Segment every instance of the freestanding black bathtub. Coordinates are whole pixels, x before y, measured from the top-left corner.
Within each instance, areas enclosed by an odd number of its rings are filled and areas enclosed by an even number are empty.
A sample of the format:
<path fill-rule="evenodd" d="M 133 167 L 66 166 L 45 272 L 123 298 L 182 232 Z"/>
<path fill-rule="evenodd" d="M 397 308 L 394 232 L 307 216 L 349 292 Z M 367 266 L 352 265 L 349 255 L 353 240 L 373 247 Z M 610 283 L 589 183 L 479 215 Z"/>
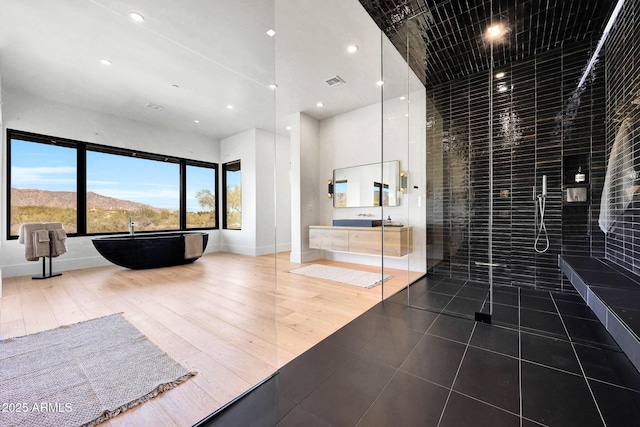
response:
<path fill-rule="evenodd" d="M 185 240 L 186 236 L 197 234 L 202 235 L 202 253 L 207 245 L 209 235 L 204 232 L 170 232 L 168 233 L 138 234 L 134 235 L 100 237 L 92 239 L 93 244 L 100 254 L 112 263 L 131 269 L 146 269 L 179 265 L 192 263 L 202 255 L 192 256 L 185 252 Z"/>

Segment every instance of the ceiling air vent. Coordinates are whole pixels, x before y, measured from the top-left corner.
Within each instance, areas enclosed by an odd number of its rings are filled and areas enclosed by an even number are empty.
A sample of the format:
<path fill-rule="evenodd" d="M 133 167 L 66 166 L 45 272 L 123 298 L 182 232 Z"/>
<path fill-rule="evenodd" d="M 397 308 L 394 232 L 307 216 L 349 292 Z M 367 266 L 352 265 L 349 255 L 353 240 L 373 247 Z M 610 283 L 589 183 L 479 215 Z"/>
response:
<path fill-rule="evenodd" d="M 146 105 L 145 103 L 145 107 L 159 111 L 163 109 L 163 106 L 162 106 L 155 104 L 151 103 L 147 103 Z"/>
<path fill-rule="evenodd" d="M 328 85 L 332 87 L 335 86 L 345 83 L 345 81 L 340 77 L 336 75 L 336 76 L 333 77 L 325 81 L 327 84 Z"/>

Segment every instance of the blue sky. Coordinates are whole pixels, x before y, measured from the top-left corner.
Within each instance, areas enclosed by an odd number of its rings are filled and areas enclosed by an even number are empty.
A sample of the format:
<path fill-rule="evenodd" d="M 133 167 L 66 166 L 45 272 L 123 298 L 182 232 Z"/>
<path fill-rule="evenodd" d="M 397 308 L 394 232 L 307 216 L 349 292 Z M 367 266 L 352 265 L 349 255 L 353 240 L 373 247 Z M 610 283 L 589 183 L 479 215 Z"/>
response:
<path fill-rule="evenodd" d="M 38 189 L 54 191 L 76 191 L 76 169 L 75 150 L 49 145 L 31 143 L 12 139 L 11 148 L 12 163 L 11 168 L 11 183 L 13 188 L 32 189 Z"/>
<path fill-rule="evenodd" d="M 111 155 L 95 152 L 87 152 L 87 191 L 91 191 L 105 196 L 147 204 L 158 208 L 179 209 L 179 165 L 137 158 Z M 16 140 L 12 140 L 11 148 L 12 152 L 11 181 L 12 187 L 23 189 L 38 189 L 52 191 L 76 191 L 76 150 L 64 147 Z M 197 167 L 188 167 L 187 204 L 187 211 L 198 211 L 200 207 L 194 194 L 199 190 L 207 188 L 213 192 L 213 172 L 209 169 Z"/>

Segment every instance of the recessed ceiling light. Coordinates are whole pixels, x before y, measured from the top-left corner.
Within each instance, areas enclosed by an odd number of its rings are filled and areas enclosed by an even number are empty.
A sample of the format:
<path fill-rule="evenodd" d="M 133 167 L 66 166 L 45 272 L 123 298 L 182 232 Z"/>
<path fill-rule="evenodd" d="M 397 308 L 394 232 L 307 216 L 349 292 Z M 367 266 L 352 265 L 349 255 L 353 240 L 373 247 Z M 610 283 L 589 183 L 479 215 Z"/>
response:
<path fill-rule="evenodd" d="M 112 65 L 112 62 L 110 60 L 104 59 L 100 59 L 100 63 L 104 65 Z"/>
<path fill-rule="evenodd" d="M 200 121 L 196 119 L 192 121 L 197 124 L 198 123 L 200 123 Z"/>
<path fill-rule="evenodd" d="M 354 53 L 358 51 L 358 46 L 356 45 L 349 45 L 347 48 L 348 53 Z"/>
<path fill-rule="evenodd" d="M 234 106 L 233 108 L 233 105 L 227 105 L 226 108 L 230 110 L 233 110 Z"/>
<path fill-rule="evenodd" d="M 286 130 L 290 131 L 292 128 L 291 126 L 286 126 Z"/>
<path fill-rule="evenodd" d="M 325 105 L 321 102 L 319 102 L 315 105 L 318 107 L 322 107 Z"/>
<path fill-rule="evenodd" d="M 404 100 L 407 98 L 405 96 L 401 96 L 400 99 L 400 100 Z"/>
<path fill-rule="evenodd" d="M 128 13 L 129 18 L 135 22 L 140 22 L 138 23 L 144 22 L 145 18 L 140 14 L 136 12 L 133 11 Z"/>
<path fill-rule="evenodd" d="M 178 85 L 174 84 L 171 86 L 173 89 L 177 89 L 180 87 Z"/>
<path fill-rule="evenodd" d="M 376 82 L 377 87 L 378 86 L 382 86 L 384 85 L 384 81 L 382 80 L 380 80 Z"/>
<path fill-rule="evenodd" d="M 495 76 L 495 78 L 500 79 L 504 77 L 505 77 L 505 72 L 498 72 Z"/>
<path fill-rule="evenodd" d="M 505 31 L 505 30 L 502 24 L 494 24 L 487 29 L 486 34 L 488 40 L 496 40 L 500 38 L 504 35 Z"/>
<path fill-rule="evenodd" d="M 268 36 L 273 37 L 276 33 L 273 29 L 269 29 L 266 33 Z"/>
<path fill-rule="evenodd" d="M 277 85 L 275 84 L 270 84 L 269 87 L 270 89 L 275 90 L 277 87 Z"/>

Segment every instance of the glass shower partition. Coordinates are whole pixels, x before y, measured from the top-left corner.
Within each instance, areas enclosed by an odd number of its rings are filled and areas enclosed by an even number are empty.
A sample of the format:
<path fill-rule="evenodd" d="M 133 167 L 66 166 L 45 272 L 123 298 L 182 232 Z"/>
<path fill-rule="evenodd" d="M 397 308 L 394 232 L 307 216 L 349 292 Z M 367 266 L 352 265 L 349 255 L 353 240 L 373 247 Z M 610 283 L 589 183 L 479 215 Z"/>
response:
<path fill-rule="evenodd" d="M 422 176 L 426 177 L 426 184 L 417 186 L 425 189 L 416 193 L 419 200 L 413 204 L 424 218 L 425 253 L 421 255 L 427 274 L 408 290 L 407 301 L 410 306 L 436 312 L 473 319 L 490 321 L 492 309 L 492 286 L 495 263 L 492 256 L 494 188 L 493 183 L 493 145 L 496 126 L 492 103 L 494 86 L 493 53 L 494 40 L 485 33 L 481 35 L 483 41 L 485 56 L 477 60 L 488 65 L 485 70 L 459 80 L 436 83 L 422 79 L 422 84 L 427 88 L 424 98 L 421 127 L 426 148 L 420 157 L 414 154 L 409 155 L 413 170 L 419 158 L 423 167 Z M 421 36 L 430 26 L 439 6 L 434 6 L 406 19 L 396 30 L 406 47 L 407 62 L 416 70 L 424 69 L 430 50 L 436 47 Z M 487 11 L 484 31 L 492 26 L 491 6 Z M 411 182 L 409 192 L 416 190 Z M 410 137 L 409 148 L 414 144 Z"/>
<path fill-rule="evenodd" d="M 381 85 L 381 107 L 382 146 L 381 157 L 383 162 L 398 161 L 400 165 L 399 178 L 395 196 L 398 200 L 397 206 L 381 206 L 381 215 L 385 220 L 383 227 L 385 249 L 383 259 L 383 299 L 391 297 L 391 301 L 407 303 L 408 285 L 427 272 L 427 260 L 426 177 L 426 132 L 425 128 L 426 108 L 426 88 L 411 67 L 412 54 L 421 52 L 412 48 L 409 43 L 408 33 L 412 28 L 410 22 L 404 22 L 395 34 L 396 39 L 392 41 L 385 34 L 381 33 L 382 68 Z M 403 244 L 399 251 L 393 244 L 399 239 Z M 400 239 L 395 238 L 399 233 L 403 236 Z"/>

